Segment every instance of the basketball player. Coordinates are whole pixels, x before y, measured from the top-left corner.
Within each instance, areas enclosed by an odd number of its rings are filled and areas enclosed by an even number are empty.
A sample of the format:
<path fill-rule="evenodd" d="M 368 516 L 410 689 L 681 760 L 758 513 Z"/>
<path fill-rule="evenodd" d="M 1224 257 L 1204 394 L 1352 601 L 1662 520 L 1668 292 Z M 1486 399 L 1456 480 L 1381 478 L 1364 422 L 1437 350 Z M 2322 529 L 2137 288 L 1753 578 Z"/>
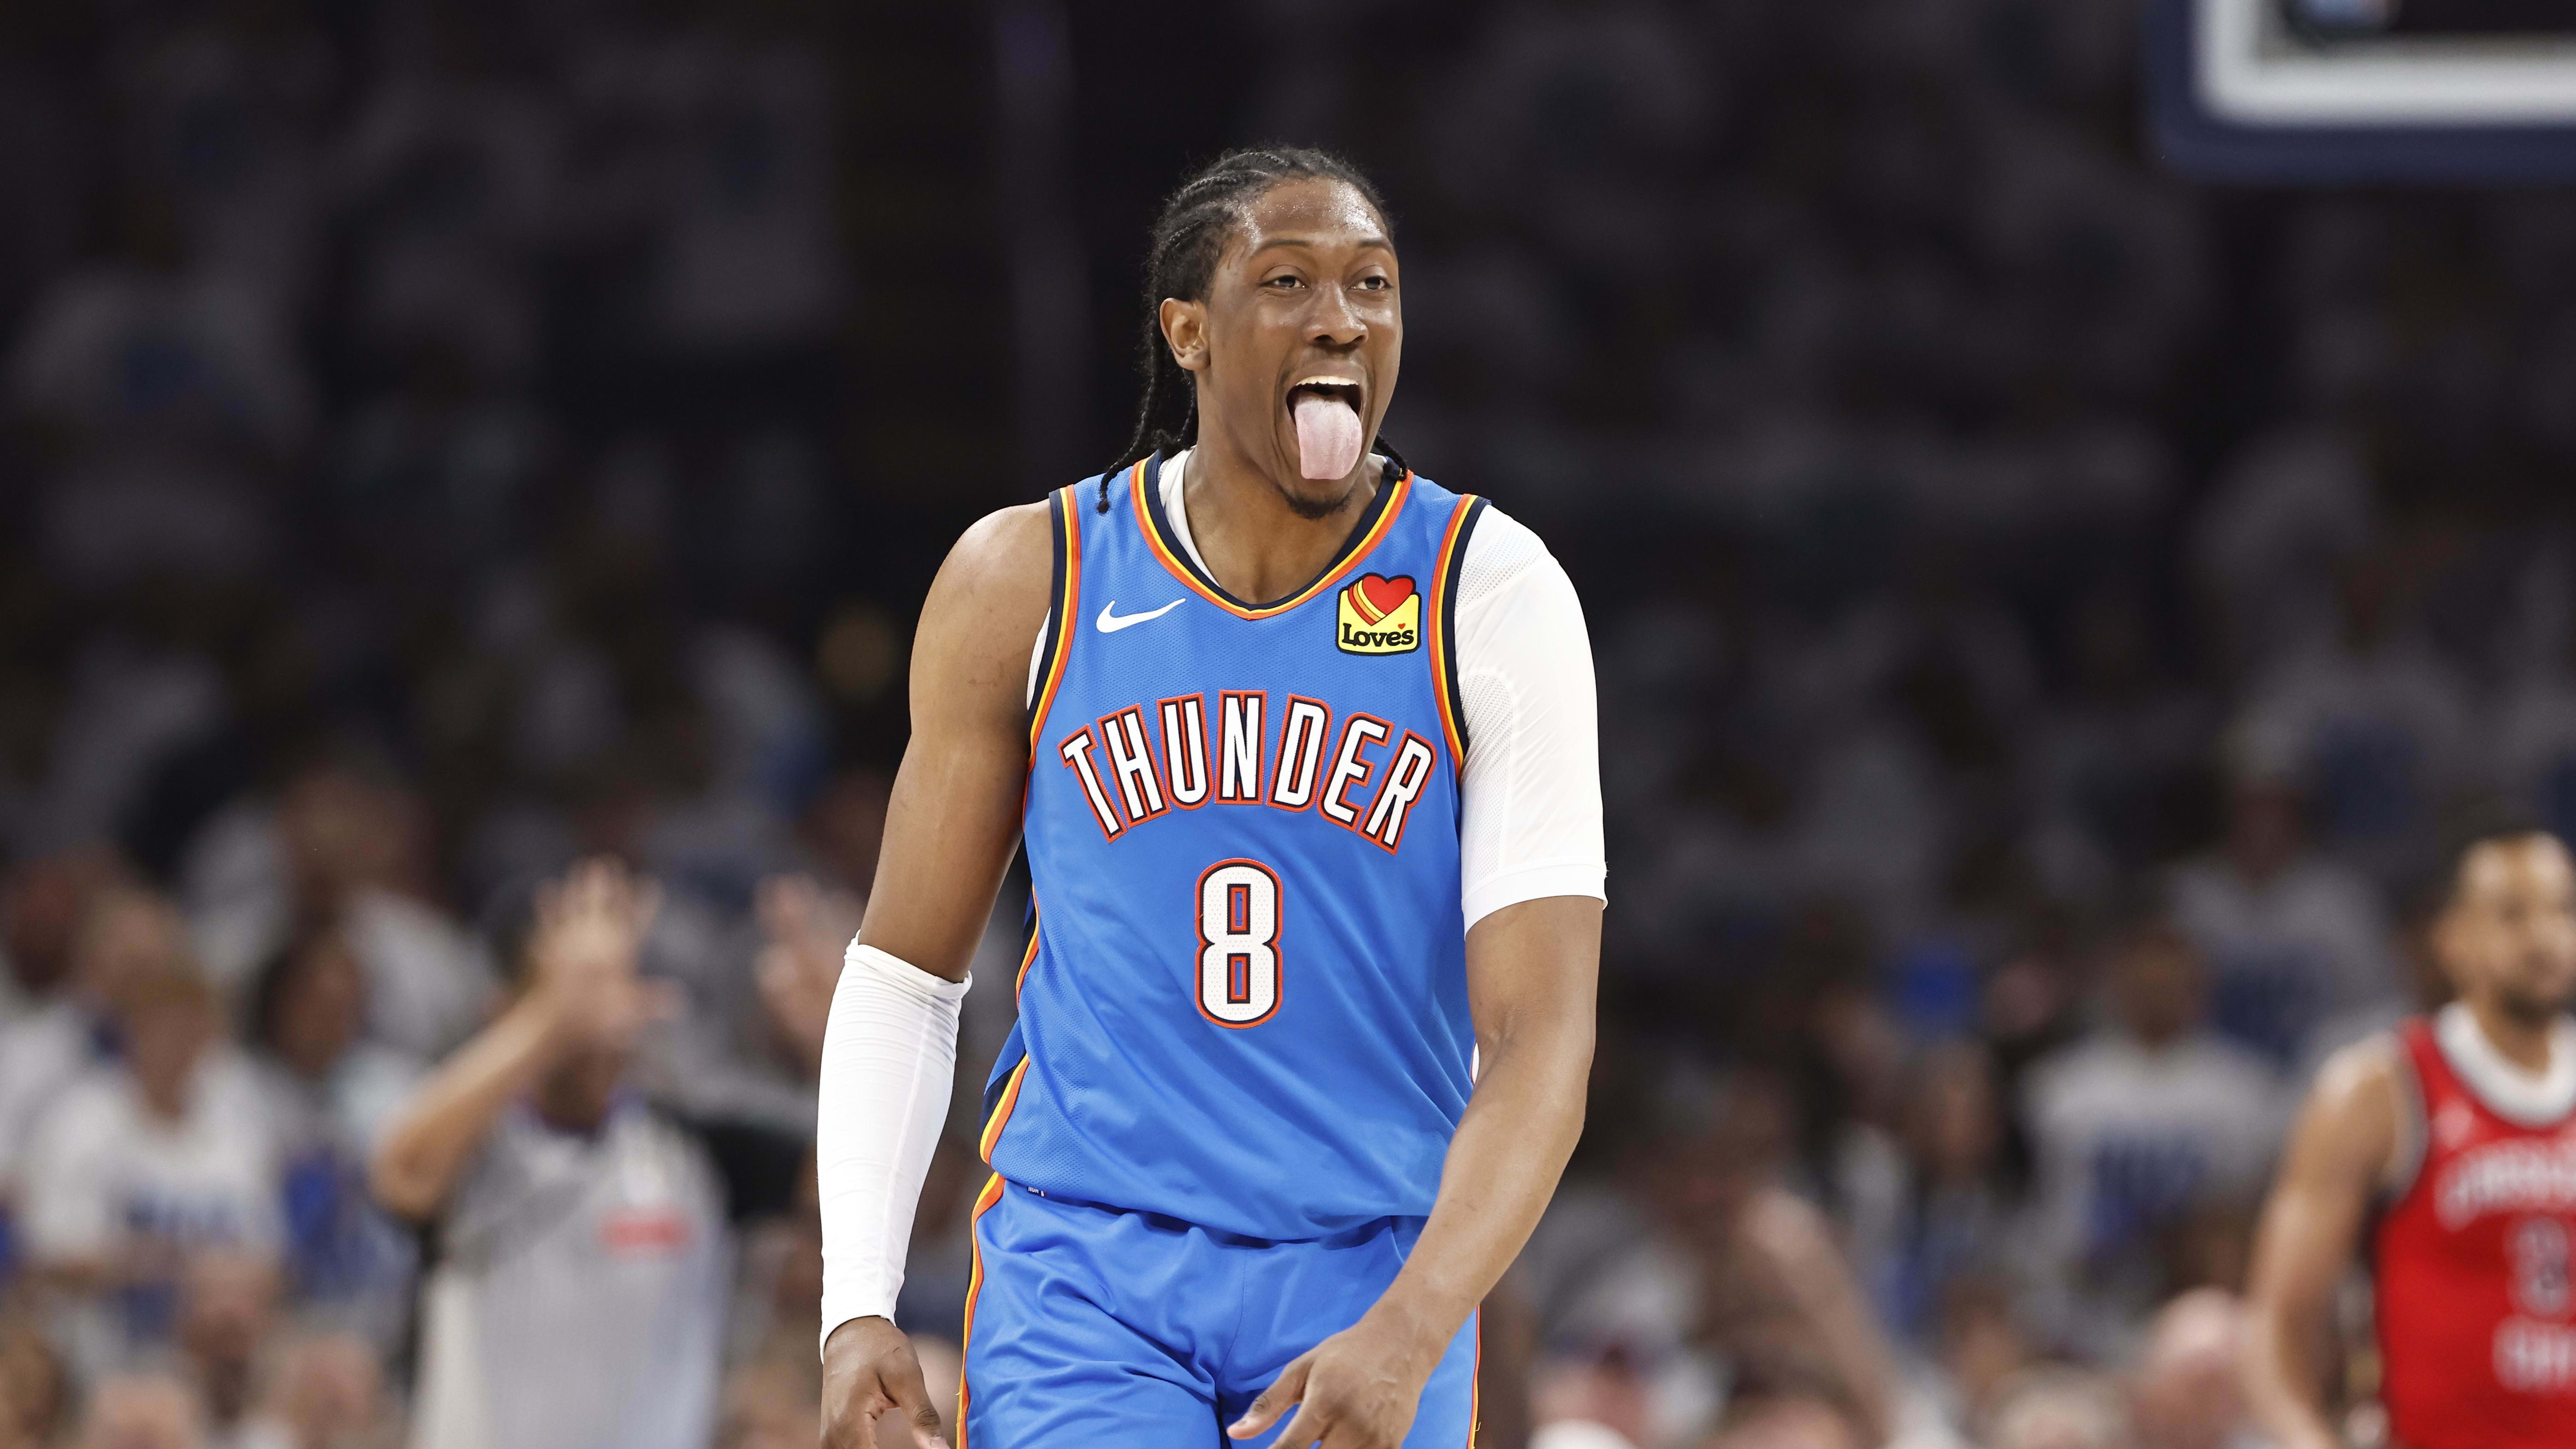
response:
<path fill-rule="evenodd" d="M 2366 1237 L 2374 1276 L 2384 1398 L 2393 1442 L 2408 1449 L 2569 1449 L 2576 1444 L 2576 1300 L 2570 1296 L 2569 1247 L 2576 1234 L 2576 1023 L 2566 1012 L 2576 993 L 2576 866 L 2554 836 L 2509 830 L 2477 838 L 2460 853 L 2430 939 L 2460 998 L 2451 1006 L 2339 1053 L 2322 1069 L 2262 1222 L 2253 1275 L 2254 1334 L 2246 1374 L 2251 1401 L 2281 1449 L 2329 1449 L 2343 1442 L 2323 1411 L 2333 1291 Z"/>
<path fill-rule="evenodd" d="M 856 1449 L 891 1410 L 928 1446 L 938 1425 L 907 1342 L 889 1321 L 923 1173 L 945 1110 L 965 971 L 1015 843 L 1026 843 L 1032 884 L 1031 933 L 1013 979 L 1020 1019 L 991 1079 L 957 1428 L 968 1446 L 1466 1446 L 1472 1433 L 1478 1308 L 1546 1205 L 1579 1130 L 1592 1038 L 1603 870 L 1591 660 L 1571 584 L 1531 533 L 1484 503 L 1420 479 L 1376 433 L 1396 383 L 1403 333 L 1396 248 L 1369 183 L 1332 156 L 1288 149 L 1229 154 L 1173 194 L 1156 225 L 1149 273 L 1145 403 L 1126 464 L 974 526 L 951 553 L 924 606 L 913 656 L 913 734 L 894 789 L 876 887 L 839 984 L 824 1058 L 818 1161 L 826 1237 L 826 1443 Z"/>

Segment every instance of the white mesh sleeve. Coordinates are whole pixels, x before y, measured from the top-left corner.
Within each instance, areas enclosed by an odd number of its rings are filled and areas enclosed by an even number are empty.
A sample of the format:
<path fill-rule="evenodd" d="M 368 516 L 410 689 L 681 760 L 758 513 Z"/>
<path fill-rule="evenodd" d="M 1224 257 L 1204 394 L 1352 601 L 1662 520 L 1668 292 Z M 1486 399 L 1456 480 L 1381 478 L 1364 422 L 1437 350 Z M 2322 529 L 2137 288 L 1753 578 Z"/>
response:
<path fill-rule="evenodd" d="M 1564 894 L 1605 898 L 1605 865 L 1594 672 L 1581 606 L 1569 578 L 1533 532 L 1489 505 L 1470 538 L 1460 569 L 1456 622 L 1457 656 L 1468 751 L 1463 777 L 1462 882 L 1465 921 L 1471 927 L 1486 914 L 1522 901 Z"/>
<path fill-rule="evenodd" d="M 822 1340 L 851 1318 L 893 1315 L 921 1192 L 948 1108 L 953 1081 L 959 1009 L 970 982 L 947 982 L 882 951 L 852 942 L 834 994 L 821 1063 L 817 1141 L 817 1177 L 823 1236 Z"/>

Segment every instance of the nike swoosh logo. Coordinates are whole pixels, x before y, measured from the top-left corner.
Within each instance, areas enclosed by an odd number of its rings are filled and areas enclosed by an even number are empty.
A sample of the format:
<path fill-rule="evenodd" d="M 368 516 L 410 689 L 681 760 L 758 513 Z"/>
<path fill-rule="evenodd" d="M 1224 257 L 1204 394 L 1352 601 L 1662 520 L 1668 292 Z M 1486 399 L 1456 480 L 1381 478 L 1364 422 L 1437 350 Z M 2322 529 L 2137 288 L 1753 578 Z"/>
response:
<path fill-rule="evenodd" d="M 1168 613 L 1183 601 L 1177 599 L 1159 608 L 1148 612 L 1119 616 L 1114 613 L 1114 599 L 1105 605 L 1095 621 L 1098 632 L 1110 633 L 1159 618 Z"/>

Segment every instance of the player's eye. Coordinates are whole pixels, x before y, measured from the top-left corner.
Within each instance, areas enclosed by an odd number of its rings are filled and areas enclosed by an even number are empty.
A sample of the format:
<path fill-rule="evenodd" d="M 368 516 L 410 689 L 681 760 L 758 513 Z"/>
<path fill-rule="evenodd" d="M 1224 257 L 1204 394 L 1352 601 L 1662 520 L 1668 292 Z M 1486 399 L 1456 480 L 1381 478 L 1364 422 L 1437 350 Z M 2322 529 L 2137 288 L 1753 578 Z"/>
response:
<path fill-rule="evenodd" d="M 1390 279 L 1380 275 L 1372 275 L 1360 278 L 1355 285 L 1359 290 L 1376 291 L 1386 291 L 1391 285 Z"/>
<path fill-rule="evenodd" d="M 1286 290 L 1298 288 L 1304 285 L 1302 279 L 1292 274 L 1285 274 L 1267 279 L 1262 286 Z"/>

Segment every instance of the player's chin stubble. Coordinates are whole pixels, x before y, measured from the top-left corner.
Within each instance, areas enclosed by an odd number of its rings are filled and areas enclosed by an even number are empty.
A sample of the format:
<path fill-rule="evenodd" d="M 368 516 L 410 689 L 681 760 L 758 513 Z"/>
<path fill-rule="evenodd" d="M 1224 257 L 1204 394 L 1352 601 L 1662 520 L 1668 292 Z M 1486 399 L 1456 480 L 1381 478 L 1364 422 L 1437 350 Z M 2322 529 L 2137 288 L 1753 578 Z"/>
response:
<path fill-rule="evenodd" d="M 2520 1026 L 2531 1027 L 2545 1026 L 2559 1015 L 2567 1011 L 2576 995 L 2566 992 L 2549 995 L 2517 987 L 2509 987 L 2498 992 L 2496 998 L 2498 1007 L 2506 1017 Z"/>

